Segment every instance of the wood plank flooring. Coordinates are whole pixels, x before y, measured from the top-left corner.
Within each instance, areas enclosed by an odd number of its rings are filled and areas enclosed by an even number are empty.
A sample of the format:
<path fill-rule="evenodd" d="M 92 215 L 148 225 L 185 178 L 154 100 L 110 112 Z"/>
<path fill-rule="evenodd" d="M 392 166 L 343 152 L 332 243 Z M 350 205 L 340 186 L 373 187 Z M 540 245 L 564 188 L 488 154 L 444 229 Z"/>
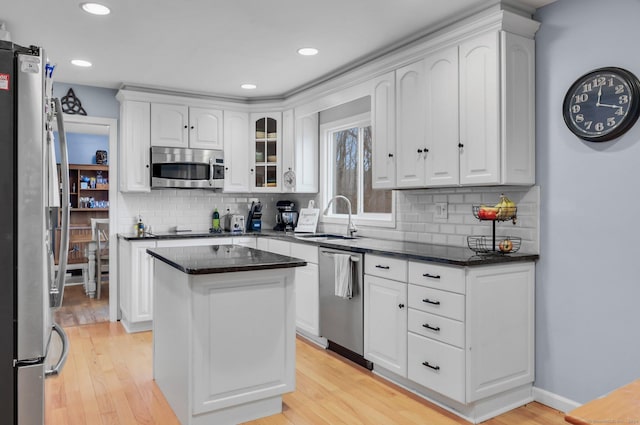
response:
<path fill-rule="evenodd" d="M 46 379 L 45 425 L 179 425 L 177 419 L 152 378 L 152 332 L 127 334 L 119 323 L 104 322 L 92 325 L 77 326 L 66 329 L 71 343 L 69 358 L 60 376 Z M 296 391 L 284 396 L 283 413 L 247 423 L 253 425 L 445 425 L 468 424 L 465 421 L 339 357 L 299 338 L 296 343 Z M 531 403 L 486 422 L 486 425 L 565 425 L 562 413 L 537 403 Z"/>
<path fill-rule="evenodd" d="M 85 295 L 83 285 L 77 285 L 65 286 L 64 296 L 62 306 L 54 312 L 54 320 L 64 328 L 81 325 L 91 324 L 109 321 L 109 285 L 105 281 L 101 288 L 101 299 L 90 298 Z"/>

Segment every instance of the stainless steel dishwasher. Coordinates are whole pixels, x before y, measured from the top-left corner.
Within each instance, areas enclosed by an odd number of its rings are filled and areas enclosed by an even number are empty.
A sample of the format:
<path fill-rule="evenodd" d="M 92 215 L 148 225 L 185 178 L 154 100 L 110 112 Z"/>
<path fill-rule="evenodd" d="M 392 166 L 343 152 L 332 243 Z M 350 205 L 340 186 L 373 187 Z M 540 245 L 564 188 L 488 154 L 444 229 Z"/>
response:
<path fill-rule="evenodd" d="M 364 315 L 363 255 L 342 250 L 321 247 L 319 259 L 319 319 L 320 335 L 328 340 L 328 349 L 333 351 L 371 370 L 374 364 L 364 358 L 364 331 L 363 327 Z M 351 256 L 352 290 L 352 297 L 348 299 L 335 296 L 334 254 L 347 254 Z"/>

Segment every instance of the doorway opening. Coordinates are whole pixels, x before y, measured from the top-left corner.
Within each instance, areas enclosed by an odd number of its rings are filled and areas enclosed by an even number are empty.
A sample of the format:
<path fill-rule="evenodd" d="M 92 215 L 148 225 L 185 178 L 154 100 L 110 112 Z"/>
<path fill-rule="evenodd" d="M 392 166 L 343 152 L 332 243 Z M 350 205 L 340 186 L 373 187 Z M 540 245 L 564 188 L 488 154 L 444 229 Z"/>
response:
<path fill-rule="evenodd" d="M 82 325 L 117 320 L 117 293 L 116 236 L 117 175 L 115 166 L 117 155 L 117 120 L 108 118 L 81 116 L 64 114 L 64 120 L 69 152 L 70 228 L 69 264 L 65 280 L 65 288 L 62 306 L 54 312 L 54 320 L 63 327 Z"/>

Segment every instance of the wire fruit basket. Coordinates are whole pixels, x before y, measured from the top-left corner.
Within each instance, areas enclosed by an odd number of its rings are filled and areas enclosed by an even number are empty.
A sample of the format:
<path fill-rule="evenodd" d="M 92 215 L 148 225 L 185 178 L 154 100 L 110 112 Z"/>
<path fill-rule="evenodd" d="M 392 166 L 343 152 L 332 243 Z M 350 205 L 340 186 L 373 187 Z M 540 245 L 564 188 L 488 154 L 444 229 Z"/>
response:
<path fill-rule="evenodd" d="M 504 254 L 515 253 L 520 249 L 521 243 L 521 237 L 505 236 L 467 236 L 467 243 L 469 248 L 478 254 Z"/>

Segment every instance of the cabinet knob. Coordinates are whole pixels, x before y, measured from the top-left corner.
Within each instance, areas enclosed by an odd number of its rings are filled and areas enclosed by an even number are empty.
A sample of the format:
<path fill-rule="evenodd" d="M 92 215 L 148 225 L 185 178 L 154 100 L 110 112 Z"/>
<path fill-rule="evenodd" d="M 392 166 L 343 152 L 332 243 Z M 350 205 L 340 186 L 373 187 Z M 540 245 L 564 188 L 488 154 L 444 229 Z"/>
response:
<path fill-rule="evenodd" d="M 397 306 L 401 309 L 403 309 L 405 306 L 405 304 L 400 304 Z"/>
<path fill-rule="evenodd" d="M 423 153 L 423 150 L 422 149 L 418 149 L 417 152 L 418 153 Z"/>
<path fill-rule="evenodd" d="M 225 167 L 225 170 L 227 171 L 230 169 L 227 167 Z"/>
<path fill-rule="evenodd" d="M 191 125 L 190 129 L 194 129 L 196 127 L 192 126 Z"/>
<path fill-rule="evenodd" d="M 189 127 L 186 125 L 184 125 L 184 128 L 186 129 Z"/>
<path fill-rule="evenodd" d="M 147 163 L 146 168 L 150 168 L 150 165 L 148 164 Z"/>
<path fill-rule="evenodd" d="M 393 153 L 389 153 L 388 156 L 390 158 L 392 158 L 394 156 Z"/>
<path fill-rule="evenodd" d="M 461 143 L 459 143 L 458 146 L 459 148 L 463 148 L 465 146 Z"/>

